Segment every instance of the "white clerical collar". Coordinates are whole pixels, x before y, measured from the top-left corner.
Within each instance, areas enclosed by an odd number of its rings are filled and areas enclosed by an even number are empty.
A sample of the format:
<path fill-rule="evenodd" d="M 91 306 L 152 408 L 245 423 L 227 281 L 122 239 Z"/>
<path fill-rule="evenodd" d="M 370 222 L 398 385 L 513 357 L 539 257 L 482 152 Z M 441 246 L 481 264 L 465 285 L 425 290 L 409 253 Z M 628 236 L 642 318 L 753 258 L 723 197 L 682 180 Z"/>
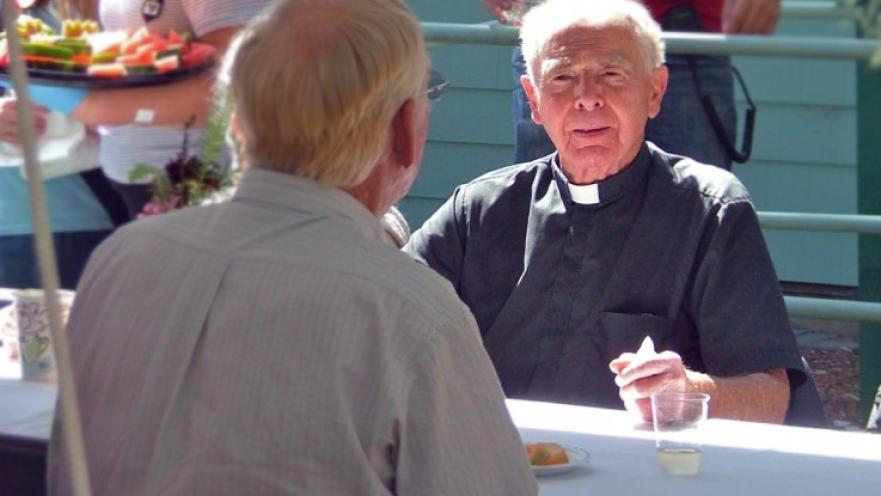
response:
<path fill-rule="evenodd" d="M 579 185 L 573 184 L 567 181 L 567 183 L 572 201 L 577 204 L 588 205 L 598 204 L 600 202 L 599 195 L 598 186 L 597 184 Z"/>

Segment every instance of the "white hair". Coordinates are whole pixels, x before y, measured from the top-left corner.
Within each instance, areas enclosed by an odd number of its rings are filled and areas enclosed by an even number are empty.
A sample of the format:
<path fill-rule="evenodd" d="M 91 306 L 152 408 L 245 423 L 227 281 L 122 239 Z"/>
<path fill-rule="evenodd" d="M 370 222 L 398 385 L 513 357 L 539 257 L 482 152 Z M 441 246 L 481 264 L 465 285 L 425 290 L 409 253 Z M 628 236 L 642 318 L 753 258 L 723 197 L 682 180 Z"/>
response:
<path fill-rule="evenodd" d="M 635 0 L 550 0 L 530 10 L 523 19 L 520 35 L 523 55 L 526 63 L 527 75 L 536 82 L 535 72 L 549 42 L 557 35 L 575 27 L 605 28 L 618 26 L 627 28 L 633 31 L 643 50 L 650 70 L 661 66 L 665 60 L 665 47 L 661 37 L 661 27 L 652 18 L 645 6 Z"/>

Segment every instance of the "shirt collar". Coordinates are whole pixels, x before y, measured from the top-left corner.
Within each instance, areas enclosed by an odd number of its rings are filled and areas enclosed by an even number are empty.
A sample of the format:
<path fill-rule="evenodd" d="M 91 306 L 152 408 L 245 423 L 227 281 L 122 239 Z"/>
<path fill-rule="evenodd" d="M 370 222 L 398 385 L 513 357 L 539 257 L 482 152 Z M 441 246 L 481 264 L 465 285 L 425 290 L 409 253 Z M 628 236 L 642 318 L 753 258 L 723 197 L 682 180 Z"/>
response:
<path fill-rule="evenodd" d="M 244 172 L 233 196 L 233 201 L 269 204 L 284 209 L 322 214 L 333 217 L 342 217 L 352 221 L 355 226 L 366 238 L 386 243 L 388 242 L 381 223 L 363 204 L 341 189 L 321 187 L 317 182 L 291 174 L 257 168 L 250 168 Z"/>
<path fill-rule="evenodd" d="M 645 181 L 649 164 L 651 160 L 650 154 L 647 146 L 644 142 L 633 162 L 616 174 L 588 186 L 570 184 L 559 164 L 559 154 L 555 153 L 552 157 L 551 162 L 554 177 L 560 192 L 566 204 L 570 204 L 599 207 L 611 203 L 642 185 Z"/>

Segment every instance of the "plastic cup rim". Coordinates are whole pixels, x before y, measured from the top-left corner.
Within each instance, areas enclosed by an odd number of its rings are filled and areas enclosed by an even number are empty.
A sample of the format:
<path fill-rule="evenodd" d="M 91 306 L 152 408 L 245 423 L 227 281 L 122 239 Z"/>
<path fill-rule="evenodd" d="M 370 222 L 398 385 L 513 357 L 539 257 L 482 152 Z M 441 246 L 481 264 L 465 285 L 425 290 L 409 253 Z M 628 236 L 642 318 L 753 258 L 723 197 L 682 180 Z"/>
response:
<path fill-rule="evenodd" d="M 687 392 L 661 392 L 659 393 L 653 393 L 651 396 L 652 401 L 656 401 L 656 399 L 672 400 L 679 401 L 690 401 L 692 400 L 706 402 L 710 401 L 710 395 L 705 393 Z"/>

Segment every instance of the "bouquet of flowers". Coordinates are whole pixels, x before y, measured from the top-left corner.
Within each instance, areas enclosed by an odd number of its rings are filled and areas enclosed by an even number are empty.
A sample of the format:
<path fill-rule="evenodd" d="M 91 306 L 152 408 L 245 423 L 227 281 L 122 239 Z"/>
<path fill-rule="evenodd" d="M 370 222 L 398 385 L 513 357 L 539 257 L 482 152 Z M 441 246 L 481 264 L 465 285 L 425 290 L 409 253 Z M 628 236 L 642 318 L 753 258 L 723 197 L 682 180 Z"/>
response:
<path fill-rule="evenodd" d="M 138 218 L 161 214 L 173 210 L 201 204 L 231 187 L 234 183 L 232 168 L 219 164 L 218 158 L 224 145 L 229 113 L 226 109 L 214 109 L 211 117 L 203 130 L 203 145 L 199 154 L 191 155 L 189 148 L 189 133 L 194 120 L 189 121 L 185 126 L 180 152 L 161 168 L 146 164 L 139 164 L 131 172 L 129 178 L 134 184 L 149 178 L 152 182 L 152 198 L 144 207 Z"/>

